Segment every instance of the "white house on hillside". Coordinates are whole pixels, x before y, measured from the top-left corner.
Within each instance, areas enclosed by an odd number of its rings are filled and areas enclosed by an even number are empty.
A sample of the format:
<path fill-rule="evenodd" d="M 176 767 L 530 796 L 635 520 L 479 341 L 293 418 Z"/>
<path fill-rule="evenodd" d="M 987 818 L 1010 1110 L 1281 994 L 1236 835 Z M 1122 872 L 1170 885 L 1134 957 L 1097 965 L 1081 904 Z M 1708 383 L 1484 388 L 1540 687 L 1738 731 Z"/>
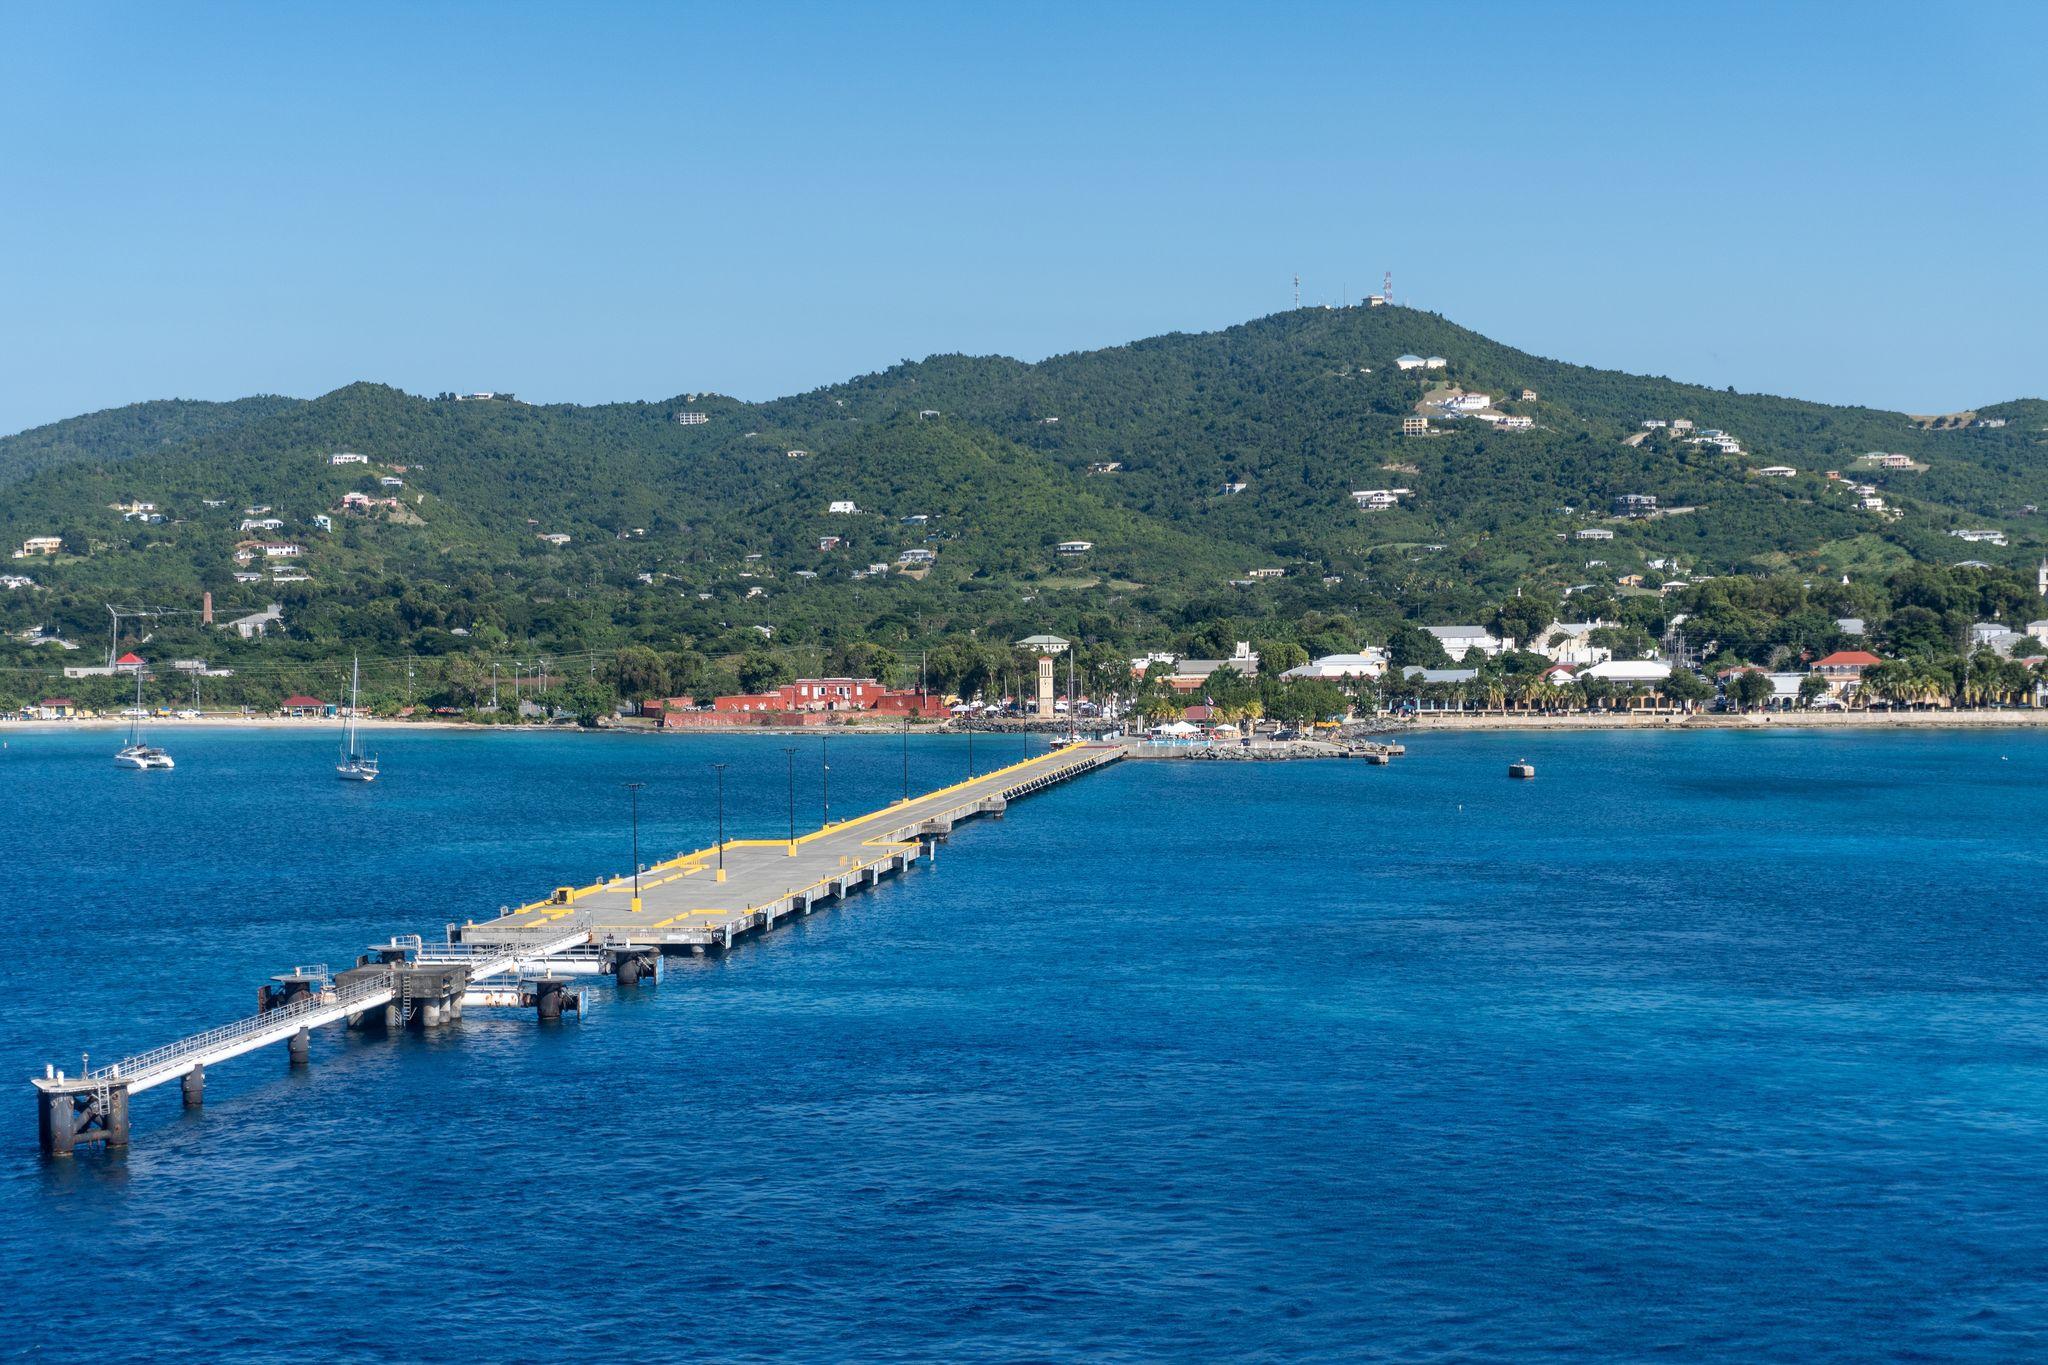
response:
<path fill-rule="evenodd" d="M 1435 638 L 1454 662 L 1463 660 L 1468 653 L 1475 649 L 1490 658 L 1513 648 L 1513 639 L 1503 639 L 1478 626 L 1457 625 L 1424 627 Z"/>

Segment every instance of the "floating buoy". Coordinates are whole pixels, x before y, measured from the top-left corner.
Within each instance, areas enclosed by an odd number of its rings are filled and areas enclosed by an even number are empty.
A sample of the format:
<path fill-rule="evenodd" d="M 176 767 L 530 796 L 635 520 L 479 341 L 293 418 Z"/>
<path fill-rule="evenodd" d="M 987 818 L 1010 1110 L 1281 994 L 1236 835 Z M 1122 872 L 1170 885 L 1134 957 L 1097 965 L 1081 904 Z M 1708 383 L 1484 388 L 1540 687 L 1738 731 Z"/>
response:
<path fill-rule="evenodd" d="M 1524 761 L 1518 761 L 1509 765 L 1508 774 L 1511 778 L 1520 779 L 1533 779 L 1535 775 L 1534 765 Z"/>

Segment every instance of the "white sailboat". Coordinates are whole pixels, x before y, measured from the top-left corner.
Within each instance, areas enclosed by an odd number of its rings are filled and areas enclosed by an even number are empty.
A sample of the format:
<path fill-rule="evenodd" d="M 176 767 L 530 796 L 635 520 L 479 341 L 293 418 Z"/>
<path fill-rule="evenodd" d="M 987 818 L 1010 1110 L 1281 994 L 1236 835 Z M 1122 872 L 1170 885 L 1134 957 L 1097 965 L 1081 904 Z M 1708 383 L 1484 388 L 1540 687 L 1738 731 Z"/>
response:
<path fill-rule="evenodd" d="M 118 765 L 138 770 L 169 770 L 176 767 L 171 757 L 163 748 L 149 745 L 144 738 L 142 728 L 143 709 L 142 700 L 142 670 L 139 666 L 135 668 L 136 684 L 136 698 L 131 714 L 131 726 L 127 744 L 115 753 L 115 760 Z"/>
<path fill-rule="evenodd" d="M 341 760 L 337 765 L 337 776 L 344 781 L 372 782 L 379 776 L 378 758 L 360 752 L 354 722 L 358 706 L 360 669 L 358 657 L 352 664 L 350 703 L 345 720 L 344 742 L 341 751 Z"/>

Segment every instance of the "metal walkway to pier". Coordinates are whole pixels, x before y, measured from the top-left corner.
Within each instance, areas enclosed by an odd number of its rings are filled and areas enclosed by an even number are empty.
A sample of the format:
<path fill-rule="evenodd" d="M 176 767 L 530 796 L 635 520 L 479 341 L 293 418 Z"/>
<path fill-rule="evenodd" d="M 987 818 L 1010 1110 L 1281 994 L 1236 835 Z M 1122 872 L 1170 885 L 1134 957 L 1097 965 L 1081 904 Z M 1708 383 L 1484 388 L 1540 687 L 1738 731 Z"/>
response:
<path fill-rule="evenodd" d="M 306 1061 L 311 1030 L 341 1022 L 356 1028 L 436 1028 L 459 1019 L 465 1004 L 530 1007 L 544 1020 L 580 1008 L 580 997 L 565 987 L 570 976 L 608 974 L 626 986 L 658 975 L 660 953 L 724 951 L 739 939 L 908 867 L 967 818 L 1002 814 L 1013 800 L 1116 761 L 1127 751 L 1119 744 L 1082 742 L 787 840 L 732 840 L 642 869 L 636 898 L 631 875 L 557 891 L 487 922 L 467 924 L 445 945 L 405 934 L 373 947 L 345 972 L 302 966 L 272 978 L 256 1014 L 75 1076 L 50 1067 L 36 1078 L 39 1137 L 45 1154 L 67 1156 L 82 1144 L 128 1145 L 128 1097 L 179 1080 L 188 1107 L 202 1104 L 206 1068 L 281 1041 L 296 1065 Z"/>

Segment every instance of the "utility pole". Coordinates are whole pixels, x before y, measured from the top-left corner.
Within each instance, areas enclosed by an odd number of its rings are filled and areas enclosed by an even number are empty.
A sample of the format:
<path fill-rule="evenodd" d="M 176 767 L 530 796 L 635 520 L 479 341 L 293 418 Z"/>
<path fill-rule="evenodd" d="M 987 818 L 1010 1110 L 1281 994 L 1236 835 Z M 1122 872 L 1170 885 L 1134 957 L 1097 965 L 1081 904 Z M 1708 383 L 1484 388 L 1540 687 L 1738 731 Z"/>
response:
<path fill-rule="evenodd" d="M 641 864 L 638 842 L 638 831 L 637 808 L 639 791 L 645 784 L 639 781 L 630 781 L 623 784 L 631 793 L 631 814 L 633 882 L 632 910 L 637 912 L 641 907 L 640 882 L 640 868 Z"/>
<path fill-rule="evenodd" d="M 494 660 L 492 679 L 492 708 L 495 712 L 499 706 L 498 685 L 498 664 Z"/>
<path fill-rule="evenodd" d="M 788 768 L 788 820 L 789 830 L 788 854 L 792 857 L 796 855 L 795 815 L 796 811 L 794 769 L 796 750 L 795 746 L 785 746 Z"/>
<path fill-rule="evenodd" d="M 829 790 L 829 737 L 821 733 L 821 769 L 823 824 L 829 828 L 830 823 Z"/>
<path fill-rule="evenodd" d="M 1075 687 L 1075 648 L 1071 645 L 1067 651 L 1069 659 L 1068 700 L 1069 705 L 1068 709 L 1069 723 L 1068 741 L 1070 745 L 1075 742 L 1077 733 L 1078 698 Z"/>
<path fill-rule="evenodd" d="M 908 763 L 908 728 L 909 716 L 906 710 L 901 725 L 902 745 L 902 784 L 903 800 L 907 802 L 909 798 Z"/>
<path fill-rule="evenodd" d="M 728 765 L 724 763 L 711 763 L 717 775 L 717 863 L 715 880 L 722 883 L 727 879 L 723 861 L 723 848 L 725 841 L 723 791 L 724 781 L 724 773 Z"/>

